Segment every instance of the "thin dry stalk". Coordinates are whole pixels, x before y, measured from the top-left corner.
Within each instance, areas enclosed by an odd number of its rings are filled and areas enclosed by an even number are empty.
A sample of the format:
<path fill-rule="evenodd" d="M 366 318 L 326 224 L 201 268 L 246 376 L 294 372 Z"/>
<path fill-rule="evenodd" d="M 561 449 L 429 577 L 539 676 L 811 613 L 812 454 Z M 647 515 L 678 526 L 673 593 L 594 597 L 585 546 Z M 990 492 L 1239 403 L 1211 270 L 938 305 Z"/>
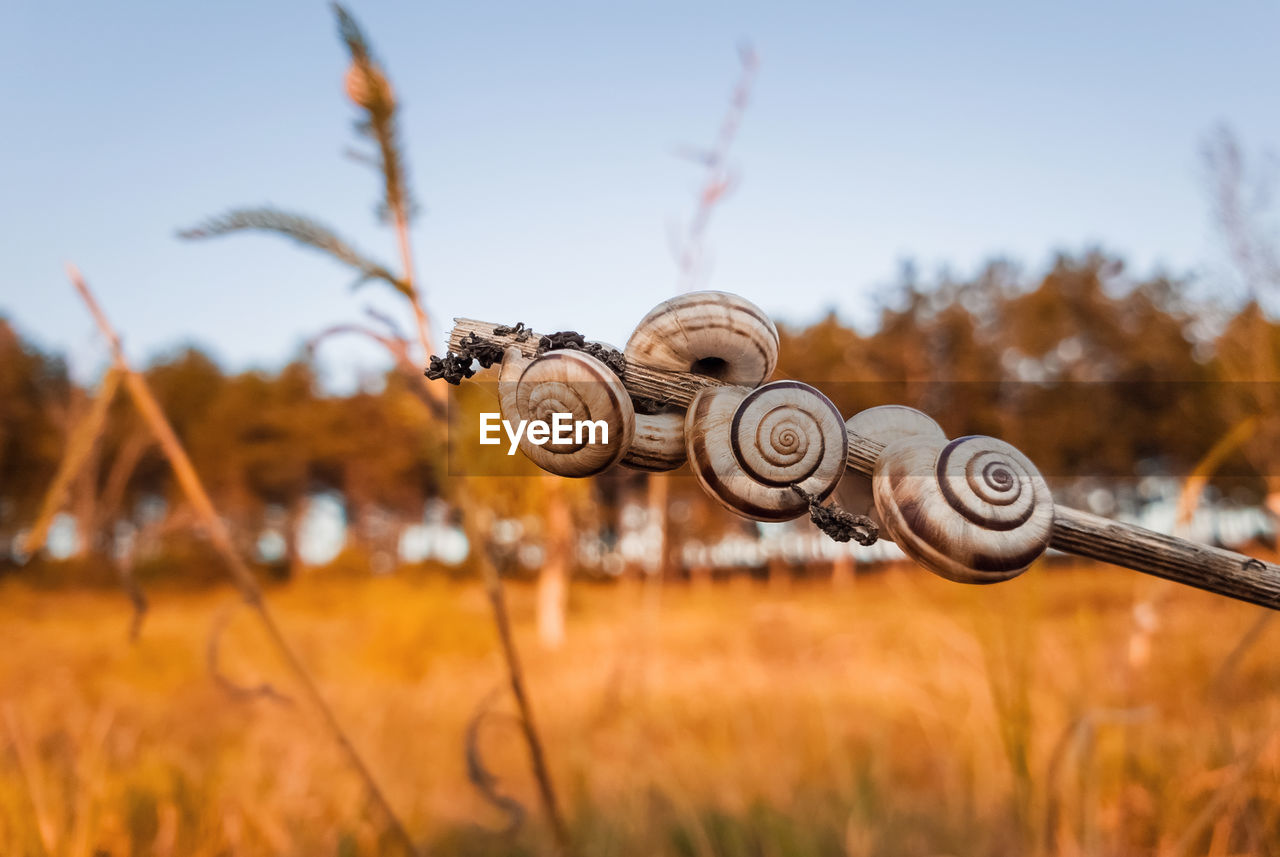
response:
<path fill-rule="evenodd" d="M 485 800 L 506 816 L 507 824 L 499 833 L 505 836 L 514 834 L 522 824 L 526 814 L 524 806 L 517 800 L 499 791 L 497 778 L 485 765 L 480 748 L 480 731 L 484 721 L 492 713 L 492 706 L 503 689 L 499 685 L 482 699 L 468 723 L 465 735 L 465 752 L 468 778 Z"/>
<path fill-rule="evenodd" d="M 1209 694 L 1215 698 L 1220 698 L 1234 673 L 1248 652 L 1262 637 L 1272 623 L 1275 612 L 1262 612 L 1254 621 L 1221 663 L 1209 685 Z"/>
<path fill-rule="evenodd" d="M 556 794 L 547 765 L 544 748 L 537 729 L 526 690 L 524 675 L 512 632 L 502 583 L 497 569 L 485 548 L 486 522 L 479 521 L 480 510 L 464 497 L 462 504 L 467 537 L 482 574 L 500 642 L 511 690 L 520 715 L 520 722 L 530 757 L 530 762 L 538 787 L 539 797 L 550 824 L 560 853 L 568 853 L 570 845 L 568 829 L 560 812 Z"/>
<path fill-rule="evenodd" d="M 509 683 L 516 698 L 521 728 L 529 753 L 543 808 L 554 831 L 558 847 L 567 854 L 569 846 L 568 831 L 559 810 L 554 787 L 546 768 L 544 749 L 527 700 L 524 678 L 506 607 L 504 588 L 500 577 L 484 550 L 484 528 L 476 525 L 476 512 L 463 483 L 460 498 L 468 540 L 483 572 L 494 624 L 502 644 L 501 649 Z M 311 340 L 312 347 L 328 336 L 344 333 L 353 333 L 367 337 L 383 345 L 393 357 L 399 370 L 407 377 L 415 381 L 409 388 L 418 393 L 425 406 L 439 415 L 434 386 L 424 382 L 422 375 L 410 361 L 407 342 L 401 334 L 393 329 L 384 332 L 360 325 L 339 325 L 323 331 Z M 418 301 L 415 291 L 410 302 L 416 305 Z M 390 328 L 385 319 L 374 318 Z"/>
<path fill-rule="evenodd" d="M 35 821 L 41 846 L 45 856 L 56 853 L 58 845 L 57 828 L 44 798 L 44 790 L 37 778 L 38 772 L 36 756 L 30 741 L 21 726 L 12 705 L 6 704 L 3 709 L 5 726 L 16 757 L 21 781 Z"/>
<path fill-rule="evenodd" d="M 409 301 L 415 320 L 418 341 L 426 357 L 434 353 L 430 333 L 430 319 L 417 286 L 409 231 L 410 197 L 405 179 L 404 160 L 397 140 L 396 127 L 397 105 L 393 90 L 373 56 L 359 25 L 341 5 L 332 5 L 338 19 L 340 36 L 349 50 L 352 64 L 347 77 L 347 95 L 365 114 L 364 133 L 375 141 L 378 147 L 377 163 L 385 181 L 385 205 L 395 231 L 402 271 L 394 286 Z M 563 848 L 567 843 L 567 832 L 556 806 L 554 793 L 545 769 L 544 755 L 524 692 L 524 683 L 505 607 L 501 581 L 494 570 L 486 582 L 508 674 L 520 710 L 523 730 L 549 818 Z M 445 413 L 446 393 L 442 388 L 424 382 L 419 368 L 411 368 L 408 342 L 386 319 L 374 317 L 390 330 L 387 334 L 362 326 L 343 326 L 323 332 L 319 338 L 341 332 L 359 333 L 381 343 L 392 355 L 399 370 L 420 380 L 411 387 L 437 417 Z M 484 554 L 482 534 L 474 530 L 474 514 L 466 512 L 472 547 L 483 568 L 492 569 Z M 464 486 L 461 499 L 465 510 L 467 500 Z"/>
<path fill-rule="evenodd" d="M 90 454 L 104 431 L 108 409 L 118 389 L 121 378 L 120 372 L 113 367 L 104 376 L 89 412 L 73 429 L 68 439 L 66 449 L 52 482 L 43 499 L 41 509 L 34 526 L 23 541 L 22 551 L 27 554 L 33 554 L 43 546 L 54 517 L 62 507 L 70 484 L 81 471 Z"/>
<path fill-rule="evenodd" d="M 71 834 L 71 844 L 67 852 L 70 857 L 86 857 L 90 854 L 91 830 L 90 818 L 95 801 L 100 796 L 106 743 L 115 714 L 108 707 L 97 711 L 89 727 L 83 753 L 77 762 L 77 792 Z"/>
<path fill-rule="evenodd" d="M 1247 783 L 1249 777 L 1270 745 L 1276 738 L 1280 730 L 1274 730 L 1260 738 L 1250 747 L 1239 755 L 1233 763 L 1233 770 L 1209 799 L 1203 802 L 1201 810 L 1166 853 L 1167 857 L 1183 857 L 1194 852 L 1197 843 L 1208 829 L 1229 807 Z"/>
<path fill-rule="evenodd" d="M 414 274 L 411 244 L 409 238 L 408 218 L 402 202 L 395 205 L 393 212 L 396 234 L 401 254 L 403 280 L 408 285 L 410 303 L 413 309 L 419 341 L 424 355 L 429 357 L 435 353 L 429 330 L 430 318 L 419 298 Z M 427 385 L 429 394 L 439 405 L 443 405 L 445 392 L 435 385 Z"/>
<path fill-rule="evenodd" d="M 687 152 L 688 157 L 705 166 L 705 177 L 697 198 L 695 209 L 684 236 L 676 249 L 679 272 L 679 293 L 687 293 L 695 288 L 703 257 L 705 236 L 716 207 L 738 184 L 738 176 L 728 167 L 728 155 L 739 129 L 749 101 L 759 63 L 758 56 L 750 46 L 740 48 L 741 71 L 712 148 L 704 152 Z"/>
<path fill-rule="evenodd" d="M 1185 527 L 1191 523 L 1205 487 L 1226 458 L 1255 434 L 1260 423 L 1256 416 L 1249 416 L 1239 422 L 1227 431 L 1196 464 L 1186 481 L 1180 494 L 1176 519 L 1179 526 Z"/>
<path fill-rule="evenodd" d="M 388 86 L 388 97 L 380 100 L 354 99 L 368 114 L 371 128 L 380 146 L 382 165 L 387 188 L 386 200 L 393 222 L 401 259 L 403 291 L 413 310 L 420 344 L 426 356 L 434 354 L 429 330 L 430 318 L 417 287 L 409 229 L 408 193 L 404 183 L 402 161 L 394 137 L 391 115 L 395 108 Z M 506 669 L 521 716 L 521 723 L 543 804 L 561 850 L 568 851 L 568 832 L 558 809 L 554 790 L 546 769 L 544 752 L 524 690 L 524 681 L 506 610 L 502 582 L 484 551 L 481 534 L 472 532 L 468 538 L 486 576 L 486 586 L 500 638 Z M 353 66 L 365 76 L 367 83 L 376 84 L 374 73 L 380 74 L 369 56 L 363 37 L 355 23 L 340 6 L 335 5 L 343 37 L 352 53 Z M 446 392 L 438 385 L 423 382 L 417 385 L 437 413 L 444 410 Z M 399 363 L 405 359 L 407 348 L 400 353 L 391 345 L 387 345 Z M 475 516 L 465 509 L 467 503 L 464 498 L 464 516 L 472 523 Z"/>
<path fill-rule="evenodd" d="M 351 334 L 364 337 L 382 346 L 393 359 L 396 370 L 409 382 L 409 387 L 435 417 L 444 418 L 447 412 L 443 392 L 432 385 L 423 383 L 422 368 L 413 361 L 410 351 L 410 344 L 391 319 L 371 309 L 366 309 L 366 313 L 386 329 L 382 330 L 363 324 L 340 324 L 329 327 L 309 339 L 306 345 L 308 352 L 314 352 L 324 340 L 336 335 Z M 416 299 L 410 303 L 418 304 Z"/>
<path fill-rule="evenodd" d="M 218 612 L 206 642 L 206 664 L 209 672 L 219 686 L 231 697 L 248 700 L 263 698 L 286 704 L 291 704 L 291 699 L 266 681 L 252 686 L 238 683 L 227 676 L 222 670 L 220 664 L 221 644 L 235 609 L 244 602 L 238 600 Z"/>
<path fill-rule="evenodd" d="M 135 574 L 133 554 L 131 550 L 128 555 L 120 559 L 116 565 L 121 586 L 130 601 L 132 611 L 127 636 L 129 642 L 133 643 L 138 640 L 149 608 L 149 602 L 145 592 L 138 581 Z"/>
<path fill-rule="evenodd" d="M 391 829 L 406 851 L 414 856 L 421 853 L 364 760 L 339 722 L 335 713 L 320 691 L 318 685 L 284 635 L 265 601 L 261 588 L 247 565 L 235 550 L 229 530 L 215 508 L 188 456 L 143 377 L 131 369 L 123 352 L 119 338 L 75 266 L 68 266 L 69 276 L 109 345 L 118 371 L 122 374 L 125 386 L 140 414 L 150 427 L 171 465 L 180 486 L 204 526 L 208 538 L 222 559 L 246 603 L 254 610 L 272 645 L 321 717 L 332 736 L 386 818 Z"/>
<path fill-rule="evenodd" d="M 1180 491 L 1175 521 L 1175 534 L 1186 535 L 1209 481 L 1229 455 L 1246 443 L 1257 431 L 1260 421 L 1251 415 L 1237 423 L 1221 436 L 1195 465 Z M 1163 580 L 1148 591 L 1144 598 L 1135 604 L 1133 610 L 1133 627 L 1130 634 L 1128 667 L 1131 671 L 1145 665 L 1150 652 L 1152 635 L 1157 625 L 1157 609 L 1170 592 L 1173 583 Z M 1223 663 L 1210 687 L 1215 694 L 1221 689 L 1219 685 L 1230 671 L 1235 657 L 1240 656 L 1233 653 Z M 1263 630 L 1256 625 L 1245 634 L 1237 648 L 1240 655 L 1252 644 L 1253 638 Z M 1271 613 L 1264 613 L 1257 622 L 1264 628 Z"/>
<path fill-rule="evenodd" d="M 1076 841 L 1082 853 L 1096 853 L 1098 849 L 1096 819 L 1096 808 L 1091 803 L 1095 782 L 1089 770 L 1099 728 L 1108 724 L 1128 726 L 1148 720 L 1156 713 L 1153 707 L 1144 706 L 1118 709 L 1094 709 L 1084 712 L 1070 721 L 1054 745 L 1049 758 L 1044 779 L 1046 792 L 1041 848 L 1044 854 L 1063 853 L 1062 843 L 1065 838 L 1063 780 L 1068 756 L 1074 756 L 1077 772 Z"/>

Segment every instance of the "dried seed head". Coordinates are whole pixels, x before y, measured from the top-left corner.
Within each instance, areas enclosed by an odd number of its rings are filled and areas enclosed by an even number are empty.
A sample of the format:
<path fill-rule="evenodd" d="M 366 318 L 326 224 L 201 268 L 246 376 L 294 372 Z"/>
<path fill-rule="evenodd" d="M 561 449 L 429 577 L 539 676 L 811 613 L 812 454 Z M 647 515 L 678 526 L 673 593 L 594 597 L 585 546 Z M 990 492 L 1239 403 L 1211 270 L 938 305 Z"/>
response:
<path fill-rule="evenodd" d="M 375 64 L 353 61 L 345 76 L 345 91 L 349 98 L 358 106 L 370 111 L 387 110 L 394 107 L 394 94 L 390 84 L 379 68 Z"/>

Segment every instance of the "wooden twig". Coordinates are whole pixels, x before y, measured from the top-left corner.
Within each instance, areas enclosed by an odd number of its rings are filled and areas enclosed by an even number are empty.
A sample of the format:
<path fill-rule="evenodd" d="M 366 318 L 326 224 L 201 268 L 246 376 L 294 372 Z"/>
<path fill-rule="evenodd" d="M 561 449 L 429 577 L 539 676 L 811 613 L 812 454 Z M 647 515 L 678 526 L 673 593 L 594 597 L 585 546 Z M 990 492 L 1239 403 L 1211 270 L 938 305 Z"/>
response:
<path fill-rule="evenodd" d="M 1235 552 L 1200 544 L 1063 506 L 1056 506 L 1050 547 L 1062 552 L 1109 563 L 1273 609 L 1280 609 L 1280 566 Z M 698 391 L 708 387 L 721 386 L 722 382 L 704 376 L 656 369 L 629 362 L 621 381 L 632 396 L 687 408 Z M 497 346 L 500 351 L 515 345 L 527 357 L 535 356 L 539 337 L 536 333 L 519 342 L 514 335 L 493 332 L 502 325 L 468 319 L 457 319 L 449 338 L 450 349 L 459 350 L 463 337 L 472 336 L 482 344 Z M 884 445 L 851 431 L 848 435 L 848 466 L 864 476 L 871 476 Z"/>
<path fill-rule="evenodd" d="M 264 598 L 260 585 L 235 548 L 227 526 L 216 510 L 185 450 L 144 378 L 129 366 L 118 336 L 75 266 L 68 266 L 68 275 L 110 346 L 115 365 L 135 406 L 154 434 L 171 466 L 180 486 L 201 522 L 211 543 L 224 562 L 233 581 L 260 621 L 272 645 L 321 717 L 333 738 L 385 816 L 392 831 L 409 854 L 422 855 L 420 851 L 318 687 L 316 682 L 284 635 Z"/>

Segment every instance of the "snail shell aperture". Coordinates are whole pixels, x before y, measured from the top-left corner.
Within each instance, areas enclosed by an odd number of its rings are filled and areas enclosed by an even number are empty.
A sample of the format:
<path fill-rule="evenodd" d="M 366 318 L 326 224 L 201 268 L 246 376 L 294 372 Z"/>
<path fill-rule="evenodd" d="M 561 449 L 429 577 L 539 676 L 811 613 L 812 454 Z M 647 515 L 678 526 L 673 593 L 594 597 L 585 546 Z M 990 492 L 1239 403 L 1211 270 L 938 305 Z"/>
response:
<path fill-rule="evenodd" d="M 699 291 L 669 299 L 651 310 L 637 326 L 627 343 L 625 355 L 628 360 L 656 368 L 701 374 L 735 385 L 754 387 L 768 378 L 776 367 L 779 343 L 777 329 L 767 315 L 752 303 L 738 296 L 718 291 Z"/>
<path fill-rule="evenodd" d="M 551 351 L 532 360 L 520 356 L 517 348 L 507 350 L 499 380 L 499 394 L 504 420 L 541 420 L 550 424 L 557 413 L 570 413 L 572 421 L 604 421 L 608 429 L 606 443 L 601 432 L 590 438 L 584 434 L 568 443 L 533 444 L 526 433 L 521 436 L 518 447 L 527 457 L 544 470 L 563 476 L 582 477 L 601 472 L 617 462 L 631 445 L 635 424 L 633 405 L 619 378 L 599 360 L 580 351 L 568 350 Z"/>
<path fill-rule="evenodd" d="M 797 381 L 779 381 L 751 390 L 738 387 L 707 388 L 698 393 L 686 414 L 685 433 L 689 462 L 702 487 L 730 511 L 761 521 L 782 521 L 800 516 L 809 506 L 790 486 L 797 485 L 819 499 L 825 499 L 835 488 L 846 465 L 847 443 L 843 420 L 835 406 L 819 390 Z"/>
<path fill-rule="evenodd" d="M 889 443 L 878 460 L 873 479 L 875 505 L 891 538 L 913 559 L 935 573 L 957 582 L 988 583 L 1009 579 L 1024 570 L 1047 549 L 1053 525 L 1053 503 L 1047 484 L 1031 462 L 1013 446 L 993 438 L 970 435 L 944 444 L 932 436 L 914 436 Z"/>

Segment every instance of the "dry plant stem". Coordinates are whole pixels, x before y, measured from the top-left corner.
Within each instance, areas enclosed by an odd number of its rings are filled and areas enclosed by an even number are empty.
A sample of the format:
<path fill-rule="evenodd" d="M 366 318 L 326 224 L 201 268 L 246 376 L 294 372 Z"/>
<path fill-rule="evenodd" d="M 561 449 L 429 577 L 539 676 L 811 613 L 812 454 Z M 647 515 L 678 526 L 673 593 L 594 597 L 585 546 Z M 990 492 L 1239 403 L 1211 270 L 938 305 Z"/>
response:
<path fill-rule="evenodd" d="M 485 528 L 477 521 L 475 507 L 464 498 L 464 520 L 468 521 L 467 536 L 472 545 L 473 555 L 479 565 L 492 609 L 513 696 L 520 714 L 520 723 L 529 752 L 531 764 L 538 786 L 540 800 L 551 826 L 559 852 L 565 854 L 569 853 L 569 834 L 559 808 L 555 791 L 546 762 L 543 746 L 533 718 L 533 712 L 527 696 L 523 671 L 512 632 L 502 583 L 498 570 L 486 551 L 483 535 Z"/>
<path fill-rule="evenodd" d="M 1197 840 L 1239 793 L 1246 780 L 1276 737 L 1277 731 L 1273 730 L 1260 738 L 1247 750 L 1239 755 L 1233 763 L 1235 768 L 1212 796 L 1205 803 L 1190 825 L 1165 853 L 1171 857 L 1181 857 L 1194 853 Z"/>
<path fill-rule="evenodd" d="M 741 53 L 742 69 L 717 135 L 714 147 L 705 155 L 706 175 L 698 196 L 698 202 L 683 243 L 678 251 L 679 293 L 686 293 L 693 290 L 706 232 L 717 204 L 733 189 L 734 178 L 726 167 L 729 151 L 734 141 L 747 107 L 758 66 L 758 59 L 753 49 L 744 46 Z"/>
<path fill-rule="evenodd" d="M 320 691 L 314 679 L 284 636 L 265 600 L 257 580 L 235 549 L 229 531 L 213 505 L 184 449 L 143 377 L 129 367 L 118 337 L 77 269 L 69 266 L 69 276 L 110 346 L 117 370 L 122 374 L 127 392 L 156 437 L 181 487 L 202 523 L 213 546 L 225 563 L 245 602 L 253 609 L 272 644 L 290 672 L 320 715 L 331 735 L 386 817 L 390 828 L 408 853 L 420 857 L 420 851 Z"/>
<path fill-rule="evenodd" d="M 480 730 L 486 717 L 493 713 L 492 706 L 504 688 L 499 684 L 482 699 L 468 723 L 465 734 L 465 753 L 468 778 L 485 800 L 507 817 L 507 825 L 502 831 L 503 836 L 513 834 L 520 828 L 526 815 L 526 809 L 520 802 L 498 790 L 497 779 L 487 768 L 481 755 L 480 742 Z"/>
<path fill-rule="evenodd" d="M 1280 566 L 1241 554 L 1184 540 L 1063 506 L 1056 506 L 1050 547 L 1059 551 L 1124 567 L 1272 609 L 1280 609 Z M 687 373 L 658 370 L 628 362 L 622 381 L 631 396 L 686 407 L 700 389 L 722 385 L 714 379 Z M 530 357 L 535 355 L 538 339 L 537 333 L 520 342 L 511 334 L 496 335 L 493 323 L 457 318 L 449 339 L 450 349 L 459 350 L 462 338 L 472 334 L 482 343 L 498 346 L 501 351 L 513 345 Z M 848 432 L 848 467 L 870 477 L 884 445 L 853 432 Z"/>
<path fill-rule="evenodd" d="M 395 231 L 401 255 L 402 275 L 410 293 L 409 301 L 413 310 L 420 344 L 424 355 L 431 356 L 434 352 L 429 330 L 430 326 L 429 317 L 418 296 L 413 270 L 412 250 L 409 238 L 408 217 L 402 205 L 397 205 L 394 210 Z M 436 385 L 427 385 L 428 393 L 437 407 L 443 408 L 445 393 Z"/>
<path fill-rule="evenodd" d="M 517 651 L 512 638 L 500 579 L 484 551 L 482 540 L 473 537 L 480 533 L 473 533 L 471 544 L 486 574 L 486 584 L 503 648 L 504 659 L 521 716 L 521 723 L 544 806 L 553 828 L 560 851 L 566 854 L 568 850 L 568 833 L 557 806 L 554 791 L 546 768 L 543 750 L 524 691 L 524 682 Z M 402 193 L 393 204 L 393 216 L 397 241 L 401 253 L 402 279 L 406 285 L 424 355 L 428 357 L 434 353 L 429 332 L 429 316 L 420 298 L 415 277 L 407 211 Z M 436 413 L 445 412 L 446 392 L 438 385 L 422 383 L 418 385 Z M 466 520 L 474 521 L 474 517 L 464 508 Z"/>
<path fill-rule="evenodd" d="M 1188 526 L 1191 522 L 1205 488 L 1214 474 L 1228 456 L 1247 441 L 1256 433 L 1259 423 L 1257 416 L 1249 416 L 1239 422 L 1225 433 L 1198 462 L 1187 479 L 1180 494 L 1176 518 L 1179 525 Z"/>
<path fill-rule="evenodd" d="M 58 841 L 57 828 L 44 799 L 44 791 L 38 778 L 37 758 L 30 741 L 22 728 L 11 704 L 6 704 L 2 711 L 9 739 L 14 751 L 22 784 L 36 824 L 40 844 L 45 856 L 57 853 Z"/>
<path fill-rule="evenodd" d="M 103 431 L 108 410 L 118 388 L 121 375 L 114 367 L 108 370 L 102 381 L 89 413 L 75 427 L 68 439 L 66 449 L 54 478 L 44 497 L 37 521 L 23 542 L 22 550 L 30 555 L 43 546 L 53 519 L 62 506 L 71 482 L 80 471 Z"/>

